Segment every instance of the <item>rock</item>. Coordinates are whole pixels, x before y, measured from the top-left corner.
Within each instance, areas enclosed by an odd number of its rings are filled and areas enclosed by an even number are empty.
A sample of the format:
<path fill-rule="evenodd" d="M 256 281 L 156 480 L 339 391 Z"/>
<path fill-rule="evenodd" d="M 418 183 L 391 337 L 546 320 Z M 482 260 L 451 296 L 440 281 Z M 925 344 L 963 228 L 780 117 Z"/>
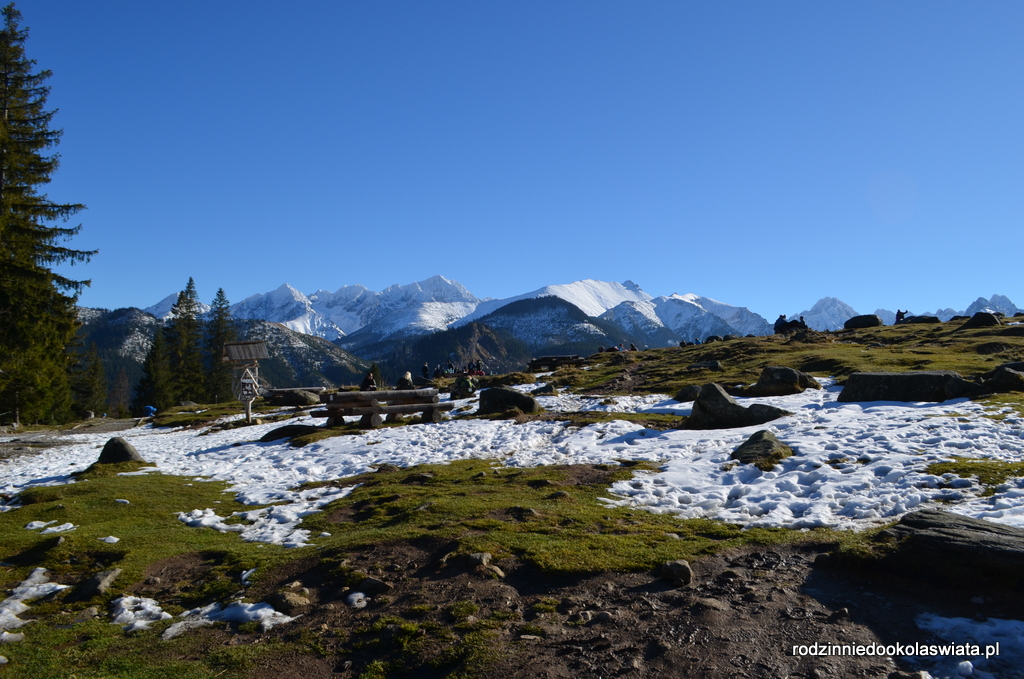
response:
<path fill-rule="evenodd" d="M 550 383 L 547 383 L 532 391 L 531 394 L 536 395 L 557 395 L 557 390 L 554 384 Z"/>
<path fill-rule="evenodd" d="M 0 644 L 6 644 L 18 642 L 23 641 L 25 637 L 24 633 L 10 633 L 4 630 L 0 635 Z"/>
<path fill-rule="evenodd" d="M 480 566 L 486 566 L 490 564 L 492 557 L 491 553 L 474 553 L 468 555 L 467 558 L 468 563 L 471 567 Z"/>
<path fill-rule="evenodd" d="M 904 516 L 896 525 L 881 534 L 897 539 L 899 545 L 890 560 L 895 567 L 916 574 L 932 575 L 944 579 L 953 578 L 960 581 L 983 582 L 988 578 L 997 578 L 1015 587 L 1024 583 L 1024 529 L 942 511 L 929 509 L 913 512 Z"/>
<path fill-rule="evenodd" d="M 113 437 L 106 442 L 97 462 L 99 464 L 113 464 L 130 461 L 139 462 L 146 462 L 132 445 L 128 441 L 121 437 Z"/>
<path fill-rule="evenodd" d="M 983 383 L 984 389 L 988 391 L 1000 393 L 1015 391 L 1024 391 L 1024 372 L 1012 369 L 1005 366 L 1001 366 L 994 371 L 992 376 Z"/>
<path fill-rule="evenodd" d="M 730 606 L 726 603 L 717 599 L 711 598 L 697 598 L 691 607 L 697 610 L 709 610 L 725 612 L 730 610 Z"/>
<path fill-rule="evenodd" d="M 355 586 L 357 590 L 371 596 L 386 593 L 392 589 L 391 585 L 378 579 L 370 577 L 366 577 Z"/>
<path fill-rule="evenodd" d="M 951 378 L 944 387 L 946 398 L 951 399 L 964 397 L 971 398 L 978 396 L 986 392 L 986 388 L 981 384 L 975 383 L 962 378 Z"/>
<path fill-rule="evenodd" d="M 309 599 L 295 592 L 286 591 L 272 594 L 265 601 L 276 610 L 277 610 L 289 615 L 301 612 L 308 608 L 311 604 Z"/>
<path fill-rule="evenodd" d="M 674 400 L 681 402 L 688 402 L 696 400 L 699 396 L 702 388 L 698 385 L 687 385 L 689 386 L 682 387 L 675 396 Z"/>
<path fill-rule="evenodd" d="M 871 314 L 869 315 L 863 315 L 855 316 L 847 320 L 844 324 L 844 329 L 859 329 L 883 326 L 884 324 L 881 318 L 876 315 Z"/>
<path fill-rule="evenodd" d="M 493 564 L 489 564 L 484 566 L 480 566 L 478 570 L 491 575 L 502 580 L 505 576 L 504 571 L 497 566 Z"/>
<path fill-rule="evenodd" d="M 97 606 L 91 606 L 80 611 L 72 621 L 74 623 L 80 623 L 94 620 L 100 616 L 100 612 Z"/>
<path fill-rule="evenodd" d="M 488 414 L 501 413 L 513 408 L 517 408 L 524 413 L 531 413 L 538 412 L 542 409 L 536 399 L 532 395 L 524 394 L 508 386 L 499 386 L 486 389 L 480 393 L 479 414 Z"/>
<path fill-rule="evenodd" d="M 291 439 L 323 430 L 319 427 L 311 425 L 291 424 L 272 430 L 259 439 L 260 442 L 269 442 L 287 438 Z"/>
<path fill-rule="evenodd" d="M 709 335 L 704 341 L 705 344 L 723 341 L 723 337 L 715 335 Z"/>
<path fill-rule="evenodd" d="M 703 361 L 694 363 L 687 366 L 687 370 L 703 370 L 722 371 L 724 368 L 721 362 L 716 360 L 711 360 L 707 361 Z"/>
<path fill-rule="evenodd" d="M 321 403 L 319 394 L 314 392 L 301 389 L 287 389 L 283 390 L 274 390 L 267 395 L 268 403 L 275 406 L 285 406 L 306 407 L 319 405 Z"/>
<path fill-rule="evenodd" d="M 762 371 L 757 383 L 743 391 L 743 396 L 776 396 L 800 393 L 809 388 L 816 389 L 822 389 L 821 385 L 813 376 L 793 368 L 778 366 L 766 366 Z"/>
<path fill-rule="evenodd" d="M 361 592 L 353 592 L 346 596 L 345 601 L 346 605 L 352 608 L 359 609 L 365 608 L 368 604 L 368 600 L 365 594 Z"/>
<path fill-rule="evenodd" d="M 752 426 L 774 420 L 793 413 L 771 406 L 756 404 L 744 409 L 718 383 L 710 383 L 701 387 L 701 394 L 693 403 L 691 414 L 684 423 L 684 429 L 713 429 Z"/>
<path fill-rule="evenodd" d="M 938 317 L 932 316 L 909 316 L 904 319 L 903 323 L 912 324 L 936 324 L 943 322 Z"/>
<path fill-rule="evenodd" d="M 739 336 L 734 334 L 727 334 L 723 336 L 723 341 L 727 341 L 732 340 L 739 339 Z"/>
<path fill-rule="evenodd" d="M 122 573 L 122 569 L 116 568 L 97 573 L 80 584 L 71 598 L 73 600 L 87 600 L 106 593 L 109 591 L 117 577 Z"/>
<path fill-rule="evenodd" d="M 661 577 L 674 583 L 678 583 L 678 586 L 684 586 L 690 584 L 693 578 L 693 572 L 687 560 L 676 560 L 667 562 L 662 566 L 661 573 Z"/>
<path fill-rule="evenodd" d="M 961 375 L 953 371 L 912 371 L 899 373 L 871 372 L 860 372 L 851 374 L 837 400 L 841 402 L 886 401 L 915 402 L 940 402 L 946 400 L 946 384 L 953 378 L 962 379 Z"/>
<path fill-rule="evenodd" d="M 755 433 L 746 441 L 734 450 L 730 457 L 744 464 L 752 464 L 764 471 L 770 471 L 780 460 L 792 455 L 793 451 L 789 446 L 781 442 L 771 431 L 763 430 Z"/>
<path fill-rule="evenodd" d="M 959 330 L 984 327 L 998 326 L 1002 324 L 999 317 L 991 313 L 985 312 L 977 312 L 966 322 L 960 326 Z"/>

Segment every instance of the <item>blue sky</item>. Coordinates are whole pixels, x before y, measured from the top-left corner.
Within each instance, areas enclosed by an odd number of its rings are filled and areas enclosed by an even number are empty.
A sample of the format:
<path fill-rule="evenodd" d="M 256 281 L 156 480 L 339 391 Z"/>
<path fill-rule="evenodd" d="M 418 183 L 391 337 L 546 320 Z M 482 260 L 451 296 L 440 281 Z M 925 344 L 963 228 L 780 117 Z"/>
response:
<path fill-rule="evenodd" d="M 440 274 L 459 281 L 480 297 L 504 297 L 575 279 L 634 280 L 652 295 L 693 292 L 753 309 L 768 318 L 809 308 L 821 296 L 836 296 L 860 310 L 963 308 L 980 295 L 1004 294 L 1024 307 L 1020 255 L 1024 241 L 1024 3 L 1014 2 L 478 2 L 248 2 L 23 0 L 17 4 L 30 31 L 28 55 L 52 71 L 50 105 L 59 109 L 62 167 L 48 190 L 51 199 L 87 204 L 75 247 L 101 250 L 92 263 L 71 273 L 94 280 L 80 302 L 94 307 L 149 306 L 194 279 L 205 302 L 222 286 L 232 303 L 287 282 L 306 292 L 359 283 L 376 290 Z"/>

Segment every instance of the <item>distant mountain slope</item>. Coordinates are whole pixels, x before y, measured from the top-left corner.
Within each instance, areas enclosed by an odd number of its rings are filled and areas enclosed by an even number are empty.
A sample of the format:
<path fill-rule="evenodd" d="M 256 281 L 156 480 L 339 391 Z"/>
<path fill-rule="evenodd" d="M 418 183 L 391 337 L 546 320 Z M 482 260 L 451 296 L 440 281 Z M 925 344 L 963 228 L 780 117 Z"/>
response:
<path fill-rule="evenodd" d="M 846 321 L 855 316 L 859 315 L 857 311 L 837 298 L 831 297 L 826 297 L 819 300 L 810 310 L 806 310 L 789 317 L 790 321 L 803 317 L 810 328 L 820 331 L 842 329 Z"/>
<path fill-rule="evenodd" d="M 557 297 L 571 303 L 589 316 L 596 317 L 625 301 L 647 301 L 653 297 L 642 290 L 636 283 L 628 280 L 623 283 L 599 281 L 588 279 L 567 284 L 548 285 L 528 293 L 502 299 L 482 301 L 474 312 L 462 318 L 460 322 L 464 323 L 481 318 L 504 306 L 521 300 L 545 297 Z"/>
<path fill-rule="evenodd" d="M 266 341 L 272 359 L 260 362 L 262 374 L 276 387 L 305 386 L 328 386 L 357 383 L 369 364 L 325 339 L 291 330 L 283 325 L 255 319 L 235 319 L 239 339 L 260 339 Z M 154 333 L 164 323 L 147 312 L 134 308 L 107 310 L 80 308 L 79 317 L 83 324 L 78 331 L 78 338 L 83 350 L 95 342 L 110 387 L 119 370 L 124 369 L 130 384 L 134 387 L 142 375 L 142 366 L 151 347 Z"/>
<path fill-rule="evenodd" d="M 505 331 L 523 342 L 537 353 L 544 354 L 572 353 L 577 354 L 590 354 L 602 346 L 606 347 L 623 342 L 627 339 L 621 329 L 612 324 L 587 315 L 582 309 L 560 297 L 546 296 L 534 299 L 523 299 L 504 306 L 488 315 L 481 318 L 479 322 L 496 329 Z"/>

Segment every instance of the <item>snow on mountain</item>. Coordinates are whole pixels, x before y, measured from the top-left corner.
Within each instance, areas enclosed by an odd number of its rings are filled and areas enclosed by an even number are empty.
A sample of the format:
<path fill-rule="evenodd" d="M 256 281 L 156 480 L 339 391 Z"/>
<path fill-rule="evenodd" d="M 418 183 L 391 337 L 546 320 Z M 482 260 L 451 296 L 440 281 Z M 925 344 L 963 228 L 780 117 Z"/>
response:
<path fill-rule="evenodd" d="M 744 335 L 767 335 L 773 333 L 773 327 L 765 318 L 745 307 L 738 307 L 726 304 L 713 299 L 688 293 L 680 298 L 692 302 L 726 322 L 732 329 L 733 334 Z"/>
<path fill-rule="evenodd" d="M 460 319 L 459 324 L 463 324 L 482 317 L 506 305 L 520 300 L 550 296 L 558 297 L 581 309 L 588 316 L 597 317 L 623 302 L 627 301 L 644 302 L 654 298 L 645 292 L 635 283 L 628 280 L 622 283 L 599 281 L 587 279 L 567 284 L 549 285 L 528 293 L 502 299 L 482 301 L 474 312 Z"/>
<path fill-rule="evenodd" d="M 860 314 L 847 304 L 834 297 L 825 297 L 816 302 L 812 308 L 789 317 L 791 321 L 803 317 L 809 327 L 817 331 L 842 329 L 847 320 Z"/>
<path fill-rule="evenodd" d="M 288 284 L 284 284 L 275 290 L 268 293 L 253 295 L 230 307 L 230 312 L 234 318 L 263 320 L 279 323 L 294 331 L 326 338 L 332 340 L 345 335 L 340 328 L 315 310 L 309 298 Z"/>
<path fill-rule="evenodd" d="M 698 297 L 692 294 L 684 295 L 673 294 L 672 296 L 662 296 L 653 300 L 655 312 L 664 325 L 686 341 L 692 341 L 696 339 L 704 340 L 709 336 L 716 335 L 737 334 L 736 330 L 723 320 L 703 307 L 695 301 Z"/>
<path fill-rule="evenodd" d="M 148 313 L 161 320 L 167 320 L 173 317 L 172 308 L 176 304 L 179 293 L 173 293 L 156 304 L 143 310 Z M 200 314 L 205 314 L 210 310 L 210 306 L 200 302 L 198 305 Z"/>
<path fill-rule="evenodd" d="M 552 294 L 538 298 L 520 300 L 504 307 L 481 319 L 481 323 L 495 329 L 506 331 L 534 349 L 553 347 L 586 346 L 578 351 L 593 352 L 600 345 L 606 346 L 620 342 L 620 338 L 612 338 L 605 330 L 594 323 L 591 317 L 570 302 Z"/>
<path fill-rule="evenodd" d="M 983 312 L 1000 312 L 1008 316 L 1013 316 L 1023 311 L 1017 307 L 1006 296 L 995 294 L 989 300 L 979 297 L 976 301 L 972 303 L 962 315 L 972 316 L 974 313 Z"/>

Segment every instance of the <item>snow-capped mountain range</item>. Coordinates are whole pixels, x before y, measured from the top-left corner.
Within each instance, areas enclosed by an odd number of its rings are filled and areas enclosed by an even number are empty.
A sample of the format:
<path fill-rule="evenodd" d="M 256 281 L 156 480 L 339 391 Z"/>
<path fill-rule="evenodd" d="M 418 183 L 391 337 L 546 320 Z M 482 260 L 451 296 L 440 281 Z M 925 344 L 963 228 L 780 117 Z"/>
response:
<path fill-rule="evenodd" d="M 763 335 L 772 333 L 772 322 L 744 307 L 735 306 L 694 294 L 651 296 L 631 280 L 622 283 L 591 280 L 545 286 L 533 291 L 502 299 L 478 298 L 457 282 L 439 275 L 407 285 L 393 285 L 378 293 L 360 285 L 346 285 L 333 292 L 322 289 L 307 295 L 286 284 L 270 292 L 253 295 L 233 305 L 230 310 L 234 318 L 272 321 L 302 333 L 323 337 L 351 350 L 389 339 L 393 340 L 454 328 L 483 318 L 515 302 L 554 296 L 578 308 L 586 316 L 608 322 L 649 346 L 662 346 L 717 335 Z M 837 330 L 858 311 L 834 297 L 827 297 L 789 318 L 803 317 L 810 327 L 817 330 Z M 980 298 L 962 312 L 946 309 L 931 313 L 943 319 L 989 309 L 1011 315 L 1021 312 L 1006 296 L 994 295 L 989 299 Z M 171 295 L 145 310 L 160 319 L 168 316 L 177 295 Z M 892 311 L 880 309 L 875 312 L 890 324 L 895 317 Z"/>

